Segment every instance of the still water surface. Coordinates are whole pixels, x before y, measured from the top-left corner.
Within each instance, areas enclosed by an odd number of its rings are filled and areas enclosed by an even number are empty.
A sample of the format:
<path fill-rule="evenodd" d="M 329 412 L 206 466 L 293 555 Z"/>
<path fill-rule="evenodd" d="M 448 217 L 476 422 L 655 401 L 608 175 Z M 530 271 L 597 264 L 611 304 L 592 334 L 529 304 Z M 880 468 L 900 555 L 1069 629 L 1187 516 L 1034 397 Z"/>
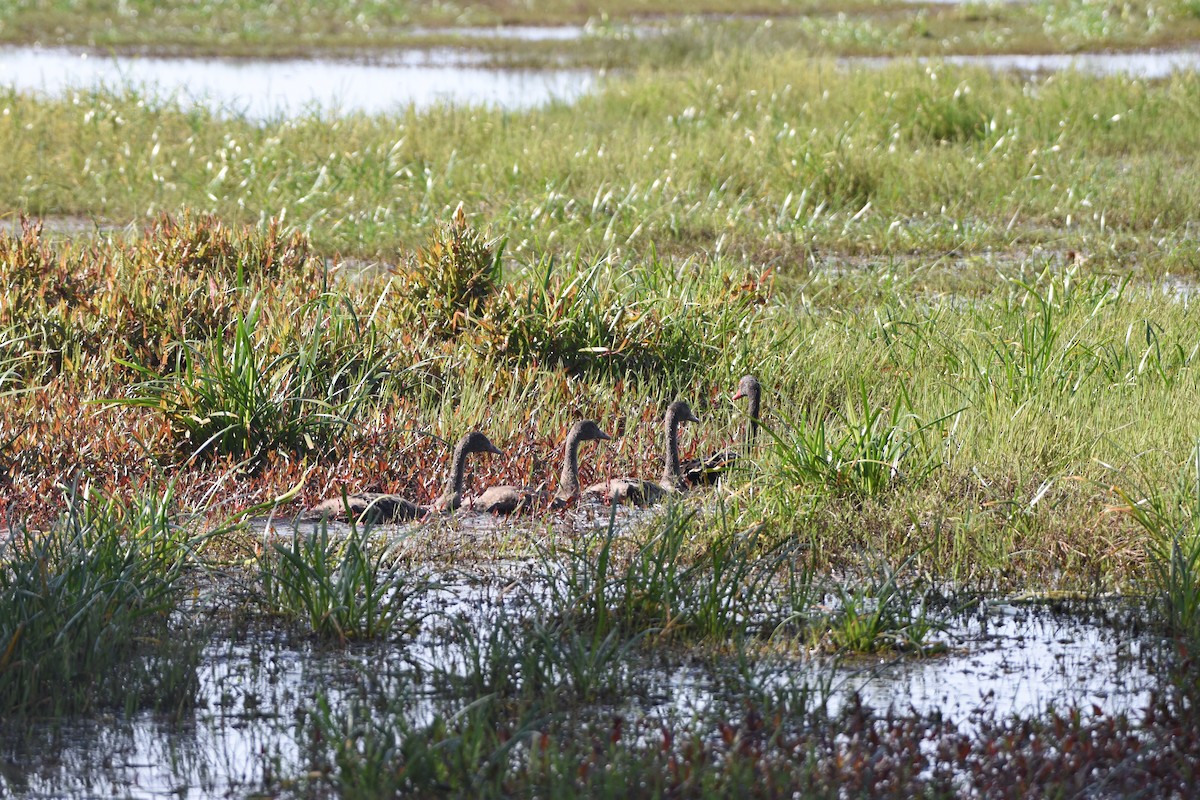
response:
<path fill-rule="evenodd" d="M 451 49 L 402 51 L 372 62 L 320 59 L 282 59 L 274 60 L 108 56 L 63 49 L 24 47 L 0 49 L 0 86 L 56 97 L 73 90 L 132 88 L 159 99 L 173 99 L 185 106 L 201 106 L 223 114 L 238 114 L 260 121 L 315 112 L 384 114 L 412 106 L 420 109 L 443 103 L 521 109 L 545 104 L 554 100 L 570 101 L 591 90 L 598 78 L 593 71 L 574 69 L 536 70 L 487 68 L 478 54 Z"/>
<path fill-rule="evenodd" d="M 132 88 L 150 97 L 264 121 L 308 114 L 382 113 L 447 104 L 523 109 L 556 101 L 571 102 L 598 87 L 599 74 L 587 69 L 496 69 L 485 65 L 486 55 L 469 49 L 449 48 L 405 50 L 367 61 L 324 59 L 279 59 L 275 60 L 109 56 L 60 48 L 0 47 L 0 87 L 58 97 L 77 90 Z M 1179 71 L 1200 71 L 1200 51 L 1181 50 L 1160 52 L 946 56 L 945 63 L 983 66 L 997 71 L 1035 73 L 1077 70 L 1085 73 L 1159 79 Z M 568 39 L 582 35 L 581 28 L 504 30 L 505 35 Z M 839 61 L 846 68 L 883 66 L 897 62 L 892 58 L 856 58 Z M 497 35 L 490 28 L 480 35 Z M 468 29 L 464 39 L 479 31 Z"/>

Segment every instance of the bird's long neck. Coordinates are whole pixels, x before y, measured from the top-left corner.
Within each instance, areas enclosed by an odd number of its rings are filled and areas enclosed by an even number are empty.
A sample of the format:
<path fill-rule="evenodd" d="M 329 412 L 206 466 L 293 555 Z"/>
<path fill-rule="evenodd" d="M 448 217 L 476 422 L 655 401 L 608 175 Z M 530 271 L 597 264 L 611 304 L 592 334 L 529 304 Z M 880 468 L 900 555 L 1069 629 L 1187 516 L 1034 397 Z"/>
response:
<path fill-rule="evenodd" d="M 439 511 L 455 511 L 461 503 L 467 453 L 463 442 L 459 442 L 454 451 L 450 470 L 443 495 L 436 504 Z"/>
<path fill-rule="evenodd" d="M 758 432 L 760 414 L 761 398 L 761 390 L 756 386 L 749 393 L 749 407 L 748 411 L 749 415 L 746 431 L 746 438 L 745 442 L 748 448 L 754 441 Z"/>
<path fill-rule="evenodd" d="M 664 469 L 662 477 L 663 481 L 678 486 L 681 481 L 679 459 L 678 429 L 680 422 L 674 414 L 669 414 L 665 420 L 665 433 L 666 439 Z"/>
<path fill-rule="evenodd" d="M 580 444 L 580 439 L 575 435 L 571 435 L 567 440 L 564 447 L 563 462 L 556 493 L 560 497 L 577 497 L 580 493 L 578 458 L 578 451 Z"/>

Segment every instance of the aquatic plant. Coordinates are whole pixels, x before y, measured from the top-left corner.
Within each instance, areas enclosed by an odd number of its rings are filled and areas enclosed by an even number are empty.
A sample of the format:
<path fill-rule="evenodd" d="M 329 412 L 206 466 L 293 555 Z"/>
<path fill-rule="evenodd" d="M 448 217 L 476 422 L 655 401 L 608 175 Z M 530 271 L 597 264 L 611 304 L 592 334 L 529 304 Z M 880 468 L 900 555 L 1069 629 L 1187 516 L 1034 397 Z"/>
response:
<path fill-rule="evenodd" d="M 526 612 L 511 615 L 502 610 L 493 615 L 466 615 L 450 620 L 444 646 L 440 648 L 437 661 L 429 666 L 434 685 L 447 697 L 490 697 L 504 702 L 563 709 L 620 697 L 628 682 L 627 666 L 648 632 L 627 632 L 615 627 L 602 636 L 534 600 Z"/>
<path fill-rule="evenodd" d="M 202 636 L 197 628 L 172 619 L 184 597 L 184 575 L 193 558 L 187 530 L 175 524 L 171 516 L 172 488 L 143 492 L 127 502 L 94 486 L 73 485 L 63 494 L 65 508 L 57 522 L 44 532 L 15 524 L 0 545 L 0 708 L 7 714 L 62 715 L 113 707 L 128 712 L 146 707 L 177 713 L 195 703 L 198 684 L 196 672 Z"/>
<path fill-rule="evenodd" d="M 663 639 L 724 642 L 746 636 L 769 618 L 778 579 L 786 574 L 794 553 L 792 544 L 783 540 L 769 541 L 757 527 L 747 531 L 735 531 L 724 525 L 701 536 L 701 522 L 695 511 L 672 502 L 663 513 L 641 527 L 636 547 L 630 552 L 617 544 L 615 514 L 604 534 L 577 547 L 556 547 L 542 552 L 542 577 L 554 598 L 550 606 L 566 626 L 591 631 L 593 649 L 598 652 L 613 630 L 627 635 L 650 634 Z M 788 595 L 792 601 L 802 596 L 797 593 Z"/>
<path fill-rule="evenodd" d="M 411 607 L 415 598 L 427 589 L 427 582 L 400 571 L 395 564 L 391 548 L 372 545 L 370 527 L 351 527 L 348 533 L 335 540 L 330 537 L 327 522 L 312 523 L 306 532 L 294 531 L 290 544 L 274 543 L 257 558 L 263 607 L 270 613 L 299 621 L 319 637 L 344 643 L 353 639 L 377 639 L 403 634 L 418 620 Z"/>
<path fill-rule="evenodd" d="M 821 708 L 803 688 L 744 698 L 734 708 L 718 702 L 695 715 L 662 719 L 610 714 L 540 714 L 534 706 L 513 707 L 490 696 L 437 701 L 435 711 L 417 711 L 416 697 L 404 693 L 373 709 L 359 699 L 339 707 L 324 699 L 316 716 L 309 779 L 349 797 L 433 793 L 449 797 L 578 796 L 624 798 L 737 796 L 762 799 L 799 793 L 807 797 L 944 797 L 969 792 L 1002 798 L 1081 792 L 1098 781 L 1118 794 L 1185 792 L 1191 781 L 1200 733 L 1193 720 L 1160 701 L 1154 704 L 1149 722 L 1090 709 L 1062 708 L 1029 717 L 999 716 L 985 707 L 975 711 L 968 727 L 937 713 L 877 711 L 852 694 L 835 714 Z"/>
<path fill-rule="evenodd" d="M 837 585 L 838 608 L 829 620 L 828 634 L 832 644 L 837 650 L 855 653 L 873 653 L 884 649 L 922 653 L 930 634 L 940 627 L 928 609 L 927 594 L 918 583 L 905 583 L 903 578 L 920 554 L 912 554 L 895 570 L 881 560 L 869 570 L 866 578 L 849 581 L 849 586 Z"/>
<path fill-rule="evenodd" d="M 1151 576 L 1162 613 L 1162 621 L 1168 631 L 1193 647 L 1200 647 L 1200 442 L 1196 443 L 1186 466 L 1180 471 L 1174 486 L 1163 488 L 1135 484 L 1115 487 L 1116 492 L 1126 503 L 1124 509 L 1151 536 L 1145 546 L 1151 569 Z"/>

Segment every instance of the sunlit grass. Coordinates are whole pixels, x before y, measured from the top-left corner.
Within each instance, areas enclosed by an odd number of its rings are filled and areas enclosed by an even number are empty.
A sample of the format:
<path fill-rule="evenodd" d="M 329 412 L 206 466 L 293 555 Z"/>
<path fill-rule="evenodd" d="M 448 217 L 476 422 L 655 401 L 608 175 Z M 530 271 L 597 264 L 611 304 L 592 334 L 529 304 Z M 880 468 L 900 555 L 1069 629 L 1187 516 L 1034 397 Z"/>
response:
<path fill-rule="evenodd" d="M 462 203 L 472 225 L 508 240 L 505 269 L 533 266 L 548 250 L 592 255 L 612 251 L 677 260 L 737 256 L 795 273 L 814 253 L 854 255 L 1045 248 L 1059 255 L 1071 250 L 1116 269 L 1128 267 L 1128 254 L 1179 250 L 1172 272 L 1196 270 L 1186 226 L 1197 214 L 1190 155 L 1196 148 L 1198 79 L 1185 73 L 1160 83 L 1066 73 L 1034 80 L 939 64 L 857 69 L 786 53 L 772 58 L 737 53 L 694 68 L 614 77 L 596 97 L 521 113 L 469 108 L 441 108 L 386 117 L 310 117 L 260 126 L 251 121 L 177 109 L 132 95 L 85 94 L 61 101 L 1 97 L 0 142 L 13 156 L 0 171 L 0 194 L 12 209 L 128 220 L 183 206 L 212 211 L 228 221 L 252 222 L 273 214 L 309 233 L 318 250 L 396 260 L 395 248 L 416 249 Z"/>
<path fill-rule="evenodd" d="M 327 0 L 301 0 L 282 6 L 262 0 L 245 0 L 237 3 L 130 0 L 117 8 L 77 0 L 55 4 L 16 0 L 0 12 L 0 38 L 7 43 L 91 47 L 105 50 L 242 56 L 383 53 L 401 46 L 466 47 L 484 52 L 500 63 L 545 65 L 570 60 L 603 66 L 694 63 L 748 44 L 765 53 L 793 48 L 828 54 L 864 54 L 974 52 L 1027 52 L 1167 46 L 1194 39 L 1200 26 L 1194 0 L 1140 0 L 1112 8 L 1086 0 L 1044 0 L 1037 2 L 912 3 L 907 0 L 805 0 L 706 0 L 685 5 L 657 0 L 607 0 L 603 2 L 504 2 L 439 4 L 332 3 Z M 493 29 L 511 26 L 571 25 L 581 28 L 578 38 L 523 41 Z"/>
<path fill-rule="evenodd" d="M 85 95 L 60 102 L 5 96 L 0 136 L 15 154 L 0 170 L 0 192 L 36 209 L 138 217 L 160 207 L 198 209 L 151 217 L 147 227 L 65 241 L 31 225 L 0 239 L 0 267 L 9 290 L 0 300 L 3 463 L 12 507 L 47 494 L 74 463 L 126 486 L 132 473 L 187 464 L 178 497 L 199 508 L 214 482 L 231 480 L 231 505 L 261 503 L 302 482 L 301 503 L 358 490 L 402 491 L 418 502 L 437 496 L 445 454 L 440 442 L 479 426 L 510 455 L 472 470 L 476 484 L 553 481 L 559 438 L 576 418 L 596 418 L 617 437 L 584 464 L 585 481 L 659 462 L 661 409 L 676 396 L 692 401 L 705 423 L 684 435 L 685 454 L 726 448 L 743 418 L 724 398 L 742 373 L 756 373 L 769 391 L 764 422 L 782 444 L 766 442 L 721 485 L 736 531 L 760 526 L 811 546 L 816 564 L 847 566 L 865 544 L 897 563 L 916 551 L 957 579 L 993 586 L 1044 580 L 1087 587 L 1119 585 L 1141 568 L 1137 526 L 1106 515 L 1105 466 L 1137 452 L 1152 481 L 1166 485 L 1194 441 L 1197 340 L 1185 296 L 1171 288 L 1195 273 L 1193 168 L 1198 79 L 1184 74 L 1159 83 L 1066 74 L 1031 81 L 935 64 L 850 72 L 830 62 L 743 53 L 688 71 L 634 74 L 574 106 L 515 112 L 444 108 L 390 118 L 311 118 L 263 126 L 145 103 L 132 96 Z M 359 274 L 336 250 L 382 257 L 384 269 Z M 225 471 L 249 457 L 255 469 L 233 480 Z"/>

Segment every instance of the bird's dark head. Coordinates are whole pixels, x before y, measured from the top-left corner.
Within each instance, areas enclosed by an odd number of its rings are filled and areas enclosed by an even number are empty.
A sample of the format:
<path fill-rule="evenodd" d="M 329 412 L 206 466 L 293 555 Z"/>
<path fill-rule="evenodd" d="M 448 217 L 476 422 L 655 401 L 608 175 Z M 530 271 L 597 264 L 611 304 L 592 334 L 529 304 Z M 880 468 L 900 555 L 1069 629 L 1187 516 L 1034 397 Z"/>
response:
<path fill-rule="evenodd" d="M 747 374 L 743 376 L 739 381 L 737 388 L 732 397 L 733 401 L 746 397 L 753 396 L 759 392 L 761 388 L 758 380 L 752 375 Z"/>
<path fill-rule="evenodd" d="M 570 433 L 569 438 L 574 438 L 581 441 L 594 440 L 608 440 L 612 438 L 602 430 L 596 421 L 592 420 L 580 420 L 574 424 Z"/>
<path fill-rule="evenodd" d="M 488 453 L 503 456 L 503 451 L 498 448 L 481 432 L 477 431 L 473 431 L 464 436 L 459 445 L 465 453 Z"/>
<path fill-rule="evenodd" d="M 666 417 L 668 423 L 674 424 L 686 421 L 699 423 L 700 419 L 693 413 L 688 404 L 684 401 L 675 401 L 668 406 Z"/>

